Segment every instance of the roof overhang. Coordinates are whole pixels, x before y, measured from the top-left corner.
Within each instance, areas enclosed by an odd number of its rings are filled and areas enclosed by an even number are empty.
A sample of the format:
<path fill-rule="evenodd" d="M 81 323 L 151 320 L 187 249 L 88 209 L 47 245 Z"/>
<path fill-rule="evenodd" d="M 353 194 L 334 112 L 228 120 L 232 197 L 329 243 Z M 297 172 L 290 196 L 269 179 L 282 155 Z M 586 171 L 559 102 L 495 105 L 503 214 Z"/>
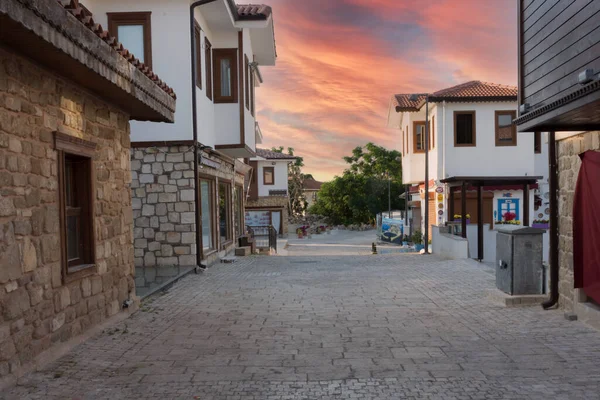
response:
<path fill-rule="evenodd" d="M 129 114 L 131 119 L 147 121 L 174 122 L 176 100 L 168 94 L 84 24 L 68 12 L 56 1 L 38 0 L 18 1 L 0 1 L 0 42 L 58 74 L 93 92 L 101 98 Z"/>
<path fill-rule="evenodd" d="M 486 177 L 478 176 L 455 176 L 440 180 L 441 182 L 446 184 L 451 187 L 464 185 L 473 186 L 489 186 L 532 185 L 543 179 L 543 176 L 490 176 Z"/>
<path fill-rule="evenodd" d="M 523 114 L 515 120 L 519 131 L 591 131 L 600 129 L 600 81 L 594 81 L 561 98 L 527 113 Z"/>
<path fill-rule="evenodd" d="M 475 97 L 433 96 L 429 96 L 429 103 L 439 103 L 443 102 L 452 103 L 473 103 L 496 102 L 517 102 L 517 96 L 479 96 Z M 424 96 L 423 98 L 418 100 L 414 105 L 406 106 L 396 106 L 395 109 L 397 113 L 406 112 L 420 112 L 426 103 Z"/>
<path fill-rule="evenodd" d="M 255 151 L 251 149 L 248 145 L 240 144 L 236 144 L 234 145 L 215 145 L 215 149 L 224 154 L 230 157 L 235 159 L 240 158 L 250 158 L 256 155 Z"/>

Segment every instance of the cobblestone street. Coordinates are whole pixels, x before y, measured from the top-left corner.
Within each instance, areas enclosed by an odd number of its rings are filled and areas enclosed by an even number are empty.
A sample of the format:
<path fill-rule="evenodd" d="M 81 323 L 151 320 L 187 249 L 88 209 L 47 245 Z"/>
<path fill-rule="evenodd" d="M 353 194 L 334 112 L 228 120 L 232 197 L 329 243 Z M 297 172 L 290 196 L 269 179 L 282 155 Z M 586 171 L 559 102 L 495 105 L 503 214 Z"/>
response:
<path fill-rule="evenodd" d="M 359 255 L 368 253 L 368 247 L 340 247 L 340 251 L 321 253 L 310 246 L 291 244 L 288 257 L 249 257 L 232 264 L 219 264 L 203 274 L 187 276 L 168 291 L 145 302 L 137 314 L 81 345 L 43 370 L 22 378 L 19 385 L 1 396 L 8 399 L 257 399 L 600 399 L 600 333 L 579 322 L 566 321 L 560 311 L 544 311 L 539 307 L 506 309 L 487 299 L 495 281 L 491 269 L 471 261 L 449 261 L 430 256 L 403 254 Z"/>

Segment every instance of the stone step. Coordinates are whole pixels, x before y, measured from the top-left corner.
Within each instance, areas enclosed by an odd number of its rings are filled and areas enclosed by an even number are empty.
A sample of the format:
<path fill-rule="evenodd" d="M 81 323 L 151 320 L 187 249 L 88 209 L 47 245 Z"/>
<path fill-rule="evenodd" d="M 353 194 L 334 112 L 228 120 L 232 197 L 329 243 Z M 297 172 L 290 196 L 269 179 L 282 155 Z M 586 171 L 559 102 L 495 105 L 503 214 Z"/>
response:
<path fill-rule="evenodd" d="M 251 255 L 251 247 L 249 246 L 245 246 L 243 247 L 239 247 L 235 249 L 235 255 L 238 256 L 247 256 Z"/>

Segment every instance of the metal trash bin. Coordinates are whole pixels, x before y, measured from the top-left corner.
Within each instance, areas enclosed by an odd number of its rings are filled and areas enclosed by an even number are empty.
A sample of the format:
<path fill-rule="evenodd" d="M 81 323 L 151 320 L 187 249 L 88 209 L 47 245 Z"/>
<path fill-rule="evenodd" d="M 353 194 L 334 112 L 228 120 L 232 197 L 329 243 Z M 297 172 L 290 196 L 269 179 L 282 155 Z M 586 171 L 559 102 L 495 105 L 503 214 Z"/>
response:
<path fill-rule="evenodd" d="M 499 228 L 496 237 L 496 287 L 509 295 L 528 295 L 543 294 L 543 281 L 544 277 L 543 258 L 543 234 L 545 230 L 535 228 L 526 227 L 518 229 L 505 229 Z"/>

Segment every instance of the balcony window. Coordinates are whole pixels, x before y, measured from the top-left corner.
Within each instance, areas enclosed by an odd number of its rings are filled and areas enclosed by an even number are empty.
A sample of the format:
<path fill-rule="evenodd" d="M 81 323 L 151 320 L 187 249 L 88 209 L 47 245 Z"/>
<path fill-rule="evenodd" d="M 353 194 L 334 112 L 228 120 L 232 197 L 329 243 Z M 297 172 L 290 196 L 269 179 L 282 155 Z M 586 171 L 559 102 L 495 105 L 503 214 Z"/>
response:
<path fill-rule="evenodd" d="M 214 89 L 214 103 L 237 103 L 238 99 L 237 90 L 238 79 L 237 68 L 237 49 L 213 49 L 214 63 L 215 82 Z"/>
<path fill-rule="evenodd" d="M 496 146 L 517 146 L 517 141 L 516 126 L 512 122 L 516 117 L 516 111 L 507 111 L 495 111 L 495 138 Z"/>
<path fill-rule="evenodd" d="M 425 136 L 426 126 L 424 121 L 415 121 L 413 124 L 413 149 L 414 153 L 425 153 Z"/>
<path fill-rule="evenodd" d="M 476 131 L 475 126 L 476 116 L 475 111 L 454 111 L 454 135 L 455 147 L 469 147 L 476 146 Z"/>
<path fill-rule="evenodd" d="M 118 13 L 107 13 L 108 21 L 108 29 L 127 50 L 132 53 L 142 62 L 151 69 L 152 67 L 152 51 L 151 28 L 151 12 L 122 12 Z"/>
<path fill-rule="evenodd" d="M 212 57 L 211 42 L 205 36 L 205 57 L 206 79 L 206 96 L 211 100 L 213 99 L 212 68 L 213 66 L 212 61 Z"/>
<path fill-rule="evenodd" d="M 194 32 L 195 38 L 195 55 L 196 77 L 196 86 L 200 89 L 202 89 L 202 57 L 201 34 L 201 30 L 200 26 L 196 23 Z"/>

